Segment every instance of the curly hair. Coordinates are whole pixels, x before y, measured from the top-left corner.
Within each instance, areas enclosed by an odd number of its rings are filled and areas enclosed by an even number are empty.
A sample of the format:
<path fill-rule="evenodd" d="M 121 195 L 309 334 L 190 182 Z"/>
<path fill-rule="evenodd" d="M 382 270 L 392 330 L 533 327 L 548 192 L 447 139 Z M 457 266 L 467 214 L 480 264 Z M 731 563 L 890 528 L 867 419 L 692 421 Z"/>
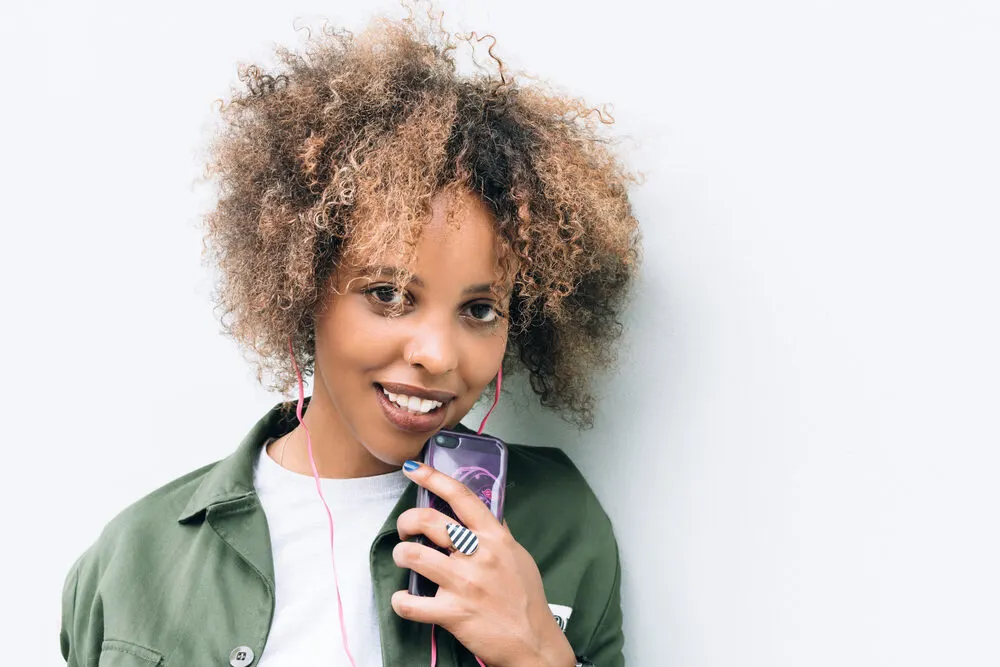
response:
<path fill-rule="evenodd" d="M 323 27 L 299 53 L 279 46 L 274 70 L 247 64 L 238 70 L 242 85 L 220 109 L 221 125 L 210 145 L 206 174 L 217 182 L 218 201 L 205 218 L 205 253 L 221 270 L 216 299 L 225 329 L 255 357 L 259 381 L 285 394 L 296 384 L 289 342 L 299 366 L 308 374 L 314 371 L 314 324 L 344 258 L 412 247 L 429 215 L 431 197 L 452 187 L 477 194 L 495 217 L 500 267 L 510 285 L 510 332 L 504 370 L 525 370 L 541 403 L 582 427 L 593 424 L 592 373 L 613 363 L 621 326 L 619 317 L 638 264 L 639 234 L 626 189 L 636 178 L 619 163 L 602 128 L 614 120 L 580 100 L 554 94 L 538 83 L 522 87 L 489 46 L 493 67 L 462 76 L 455 65 L 459 42 L 483 41 L 474 32 L 464 37 L 419 24 L 412 17 L 400 21 L 378 18 L 359 34 Z"/>

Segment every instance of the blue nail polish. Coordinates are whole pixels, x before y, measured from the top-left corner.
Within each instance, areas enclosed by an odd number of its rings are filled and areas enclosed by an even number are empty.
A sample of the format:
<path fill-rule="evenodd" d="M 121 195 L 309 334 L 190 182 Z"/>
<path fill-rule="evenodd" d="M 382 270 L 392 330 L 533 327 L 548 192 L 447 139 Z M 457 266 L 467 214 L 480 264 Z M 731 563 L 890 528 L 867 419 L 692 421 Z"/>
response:
<path fill-rule="evenodd" d="M 411 460 L 407 460 L 403 465 L 404 470 L 410 472 L 414 471 L 420 467 L 421 463 Z"/>

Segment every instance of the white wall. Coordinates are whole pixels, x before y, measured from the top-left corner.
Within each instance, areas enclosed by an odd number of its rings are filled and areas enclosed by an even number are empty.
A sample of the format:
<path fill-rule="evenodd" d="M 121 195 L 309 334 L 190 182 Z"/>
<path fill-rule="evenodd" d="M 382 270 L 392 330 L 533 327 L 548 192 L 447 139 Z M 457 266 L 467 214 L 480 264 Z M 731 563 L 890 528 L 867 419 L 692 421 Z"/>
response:
<path fill-rule="evenodd" d="M 508 60 L 595 102 L 612 101 L 620 132 L 633 138 L 629 160 L 648 176 L 633 198 L 645 232 L 646 262 L 633 307 L 620 372 L 608 378 L 597 428 L 581 435 L 534 409 L 515 417 L 511 397 L 498 409 L 493 430 L 511 440 L 563 445 L 585 471 L 616 523 L 624 561 L 629 664 L 689 666 L 1000 665 L 1000 537 L 997 530 L 1000 375 L 998 285 L 1000 5 L 987 0 L 804 2 L 715 0 L 681 3 L 471 2 L 445 4 L 456 28 L 494 31 Z M 3 241 L 3 416 L 4 600 L 0 608 L 5 663 L 57 665 L 59 592 L 68 566 L 117 510 L 163 482 L 230 452 L 253 421 L 277 399 L 258 388 L 235 346 L 217 334 L 196 224 L 206 194 L 193 187 L 214 98 L 226 95 L 237 62 L 267 57 L 270 42 L 294 42 L 293 18 L 326 15 L 356 28 L 375 5 L 399 14 L 393 3 L 252 2 L 92 3 L 12 1 L 0 8 Z M 168 418 L 180 410 L 194 426 L 184 433 Z"/>

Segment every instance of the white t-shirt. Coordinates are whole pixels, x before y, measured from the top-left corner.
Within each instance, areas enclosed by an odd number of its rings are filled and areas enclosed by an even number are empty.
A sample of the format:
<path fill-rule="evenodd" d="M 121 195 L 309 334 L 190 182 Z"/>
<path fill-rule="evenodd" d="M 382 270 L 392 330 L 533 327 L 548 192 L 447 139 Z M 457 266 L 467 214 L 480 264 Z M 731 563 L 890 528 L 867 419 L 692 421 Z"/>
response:
<path fill-rule="evenodd" d="M 333 667 L 349 665 L 342 643 L 332 562 L 327 514 L 317 492 L 314 478 L 287 470 L 269 457 L 264 446 L 255 466 L 254 484 L 268 521 L 275 573 L 275 611 L 270 631 L 257 667 Z M 375 536 L 409 482 L 400 471 L 371 477 L 352 479 L 320 479 L 323 492 L 334 518 L 336 564 L 350 650 L 358 667 L 382 667 L 380 641 L 369 562 L 369 550 Z"/>

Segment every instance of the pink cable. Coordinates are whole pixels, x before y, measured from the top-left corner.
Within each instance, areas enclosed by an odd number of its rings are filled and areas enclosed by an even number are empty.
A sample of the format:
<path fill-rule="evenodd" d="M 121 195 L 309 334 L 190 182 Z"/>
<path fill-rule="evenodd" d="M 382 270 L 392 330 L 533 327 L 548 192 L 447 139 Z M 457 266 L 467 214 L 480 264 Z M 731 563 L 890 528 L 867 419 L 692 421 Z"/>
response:
<path fill-rule="evenodd" d="M 432 624 L 431 631 L 431 667 L 435 667 L 437 658 L 437 650 L 435 636 L 435 631 L 436 625 Z M 487 667 L 479 658 L 474 656 L 476 660 L 480 667 Z"/>
<path fill-rule="evenodd" d="M 477 433 L 481 435 L 489 418 L 496 406 L 499 399 L 500 392 L 502 381 L 502 366 L 498 371 L 494 401 L 488 412 L 484 417 L 478 430 Z"/>
<path fill-rule="evenodd" d="M 334 542 L 334 524 L 332 514 L 323 494 L 317 467 L 314 459 L 310 433 L 303 420 L 304 389 L 302 376 L 297 364 L 292 346 L 291 338 L 289 338 L 289 348 L 294 369 L 298 380 L 299 398 L 296 412 L 298 420 L 306 434 L 309 458 L 318 494 L 327 512 L 330 536 L 331 554 L 337 599 L 338 613 L 344 650 L 352 667 L 357 667 L 350 651 L 341 595 L 339 587 L 339 581 L 335 559 Z"/>
<path fill-rule="evenodd" d="M 502 382 L 502 366 L 498 371 L 494 400 L 492 405 L 484 417 L 476 434 L 482 434 L 488 419 L 497 405 L 499 399 Z M 431 658 L 430 667 L 436 667 L 437 655 L 437 651 L 435 635 L 435 625 L 432 624 L 431 631 Z M 473 656 L 480 667 L 487 667 L 477 656 Z"/>

